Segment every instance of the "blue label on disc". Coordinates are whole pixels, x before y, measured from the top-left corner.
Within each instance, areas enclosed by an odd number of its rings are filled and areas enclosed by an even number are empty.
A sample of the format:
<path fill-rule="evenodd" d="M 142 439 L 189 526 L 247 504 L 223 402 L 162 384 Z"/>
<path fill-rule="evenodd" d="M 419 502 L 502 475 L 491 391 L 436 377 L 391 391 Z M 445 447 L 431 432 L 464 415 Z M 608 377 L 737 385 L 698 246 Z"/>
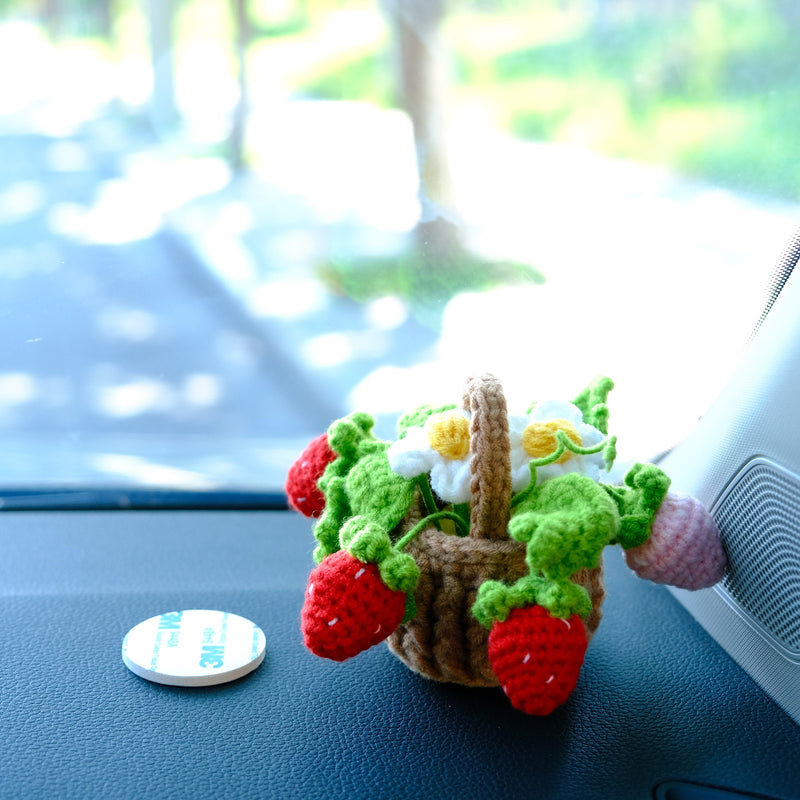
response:
<path fill-rule="evenodd" d="M 256 624 L 240 616 L 226 612 L 194 609 L 169 612 L 148 619 L 135 626 L 125 637 L 122 648 L 122 658 L 127 667 L 138 676 L 157 683 L 179 686 L 207 686 L 235 680 L 255 670 L 263 660 L 265 653 L 265 635 Z"/>

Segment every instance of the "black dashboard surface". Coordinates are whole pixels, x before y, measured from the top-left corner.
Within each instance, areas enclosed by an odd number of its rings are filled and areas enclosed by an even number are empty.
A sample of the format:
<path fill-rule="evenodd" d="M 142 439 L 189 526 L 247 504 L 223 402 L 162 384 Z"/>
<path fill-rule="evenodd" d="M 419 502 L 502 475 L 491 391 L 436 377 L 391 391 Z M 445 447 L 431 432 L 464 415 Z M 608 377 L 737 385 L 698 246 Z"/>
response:
<path fill-rule="evenodd" d="M 800 730 L 703 631 L 665 589 L 643 582 L 628 572 L 618 552 L 607 550 L 605 617 L 588 650 L 579 685 L 566 705 L 546 718 L 531 718 L 513 710 L 500 691 L 435 684 L 412 673 L 381 645 L 342 665 L 318 659 L 304 649 L 299 630 L 299 614 L 314 543 L 308 520 L 287 512 L 78 511 L 70 512 L 7 512 L 0 515 L 0 589 L 4 601 L 0 625 L 0 732 L 5 752 L 0 764 L 0 798 L 306 798 L 516 797 L 621 800 L 666 796 L 664 786 L 681 780 L 784 800 L 800 797 Z M 230 684 L 205 688 L 179 688 L 152 684 L 128 672 L 121 659 L 121 639 L 139 621 L 170 610 L 213 607 L 243 615 L 261 626 L 267 638 L 266 660 L 253 674 Z"/>

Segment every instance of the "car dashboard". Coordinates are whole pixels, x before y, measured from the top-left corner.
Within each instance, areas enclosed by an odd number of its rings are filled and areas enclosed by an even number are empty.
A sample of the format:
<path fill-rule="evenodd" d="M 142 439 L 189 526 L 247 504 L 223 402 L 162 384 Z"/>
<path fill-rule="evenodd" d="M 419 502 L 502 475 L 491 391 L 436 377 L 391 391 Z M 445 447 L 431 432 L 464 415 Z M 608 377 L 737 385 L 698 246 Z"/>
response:
<path fill-rule="evenodd" d="M 604 618 L 589 648 L 578 685 L 567 704 L 546 717 L 529 717 L 513 709 L 499 689 L 479 689 L 436 683 L 411 672 L 381 644 L 342 664 L 316 658 L 303 646 L 299 617 L 314 544 L 310 521 L 285 510 L 165 510 L 4 511 L 0 517 L 0 590 L 3 594 L 0 729 L 7 752 L 0 766 L 0 792 L 3 798 L 184 797 L 290 798 L 323 795 L 329 798 L 483 797 L 489 795 L 541 798 L 704 800 L 758 796 L 783 800 L 800 797 L 800 730 L 694 620 L 665 588 L 641 581 L 627 569 L 618 550 L 606 549 Z M 188 608 L 216 608 L 245 616 L 261 627 L 266 637 L 266 659 L 252 674 L 228 684 L 197 688 L 164 686 L 138 678 L 125 667 L 120 654 L 124 635 L 137 623 L 156 614 Z"/>

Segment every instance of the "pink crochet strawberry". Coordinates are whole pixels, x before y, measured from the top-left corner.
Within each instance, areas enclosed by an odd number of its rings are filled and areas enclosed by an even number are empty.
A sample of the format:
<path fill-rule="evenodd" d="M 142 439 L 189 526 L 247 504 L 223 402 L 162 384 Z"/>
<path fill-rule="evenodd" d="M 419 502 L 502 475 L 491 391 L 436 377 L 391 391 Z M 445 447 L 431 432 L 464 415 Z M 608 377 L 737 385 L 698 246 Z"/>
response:
<path fill-rule="evenodd" d="M 668 493 L 654 517 L 649 539 L 639 546 L 624 551 L 627 564 L 641 578 L 690 590 L 707 588 L 717 583 L 724 575 L 727 561 L 722 545 L 719 531 L 713 518 L 699 501 L 686 495 Z"/>
<path fill-rule="evenodd" d="M 388 588 L 382 580 L 379 568 L 376 563 L 364 563 L 345 550 L 340 550 L 325 558 L 310 574 L 301 615 L 301 628 L 306 646 L 316 655 L 338 661 L 343 661 L 384 640 L 397 628 L 404 616 L 406 601 L 405 592 Z"/>
<path fill-rule="evenodd" d="M 328 464 L 335 460 L 337 456 L 329 446 L 327 433 L 323 433 L 311 441 L 302 453 L 292 465 L 288 472 L 285 488 L 291 507 L 308 517 L 318 517 L 325 508 L 325 498 L 317 485 L 318 480 L 323 474 Z"/>
<path fill-rule="evenodd" d="M 587 647 L 585 628 L 579 616 L 574 615 L 567 619 L 552 616 L 543 606 L 534 605 L 512 609 L 507 618 L 492 625 L 488 642 L 488 653 L 491 666 L 503 690 L 515 708 L 530 715 L 547 715 L 565 702 L 576 685 Z"/>

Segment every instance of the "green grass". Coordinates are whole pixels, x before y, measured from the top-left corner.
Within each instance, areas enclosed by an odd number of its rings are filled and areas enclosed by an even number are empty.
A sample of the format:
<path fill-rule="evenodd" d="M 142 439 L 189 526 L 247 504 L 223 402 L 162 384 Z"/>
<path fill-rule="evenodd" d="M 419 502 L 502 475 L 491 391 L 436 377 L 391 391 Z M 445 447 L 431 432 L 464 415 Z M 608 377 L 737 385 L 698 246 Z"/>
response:
<path fill-rule="evenodd" d="M 481 107 L 499 127 L 521 138 L 576 143 L 609 155 L 658 164 L 687 175 L 737 189 L 792 200 L 800 200 L 800 167 L 794 133 L 800 126 L 800 63 L 793 29 L 777 5 L 754 0 L 696 0 L 678 7 L 678 12 L 655 14 L 647 4 L 618 4 L 623 12 L 601 29 L 588 13 L 589 3 L 538 0 L 524 5 L 508 3 L 504 13 L 484 13 L 467 3 L 453 7 L 442 32 L 453 62 L 451 89 L 456 101 Z M 320 64 L 294 82 L 298 92 L 328 99 L 357 99 L 388 106 L 394 96 L 386 39 L 376 39 L 358 51 Z"/>
<path fill-rule="evenodd" d="M 395 296 L 405 300 L 415 318 L 423 324 L 435 329 L 440 327 L 442 313 L 448 302 L 459 293 L 484 291 L 498 286 L 544 284 L 544 275 L 530 265 L 510 262 L 491 262 L 470 253 L 448 238 L 455 233 L 450 224 L 439 221 L 437 226 L 439 245 L 431 248 L 412 248 L 398 257 L 364 259 L 336 258 L 320 267 L 318 274 L 325 285 L 335 293 L 345 295 L 358 302 L 365 302 L 385 296 Z"/>
<path fill-rule="evenodd" d="M 800 64 L 792 30 L 771 5 L 753 0 L 697 0 L 673 16 L 656 16 L 631 5 L 628 15 L 599 31 L 587 14 L 576 13 L 576 6 L 543 1 L 507 24 L 531 32 L 530 39 L 507 46 L 514 37 L 501 35 L 503 20 L 492 20 L 480 26 L 480 15 L 451 22 L 451 40 L 457 57 L 460 97 L 480 99 L 499 124 L 520 138 L 577 143 L 610 155 L 664 165 L 688 175 L 738 189 L 794 200 L 800 199 L 800 166 L 794 133 L 800 126 Z M 552 33 L 543 41 L 542 28 Z"/>
<path fill-rule="evenodd" d="M 658 164 L 685 174 L 738 189 L 793 200 L 800 200 L 800 161 L 796 154 L 795 132 L 800 128 L 800 56 L 796 44 L 800 18 L 800 4 L 790 0 L 705 0 L 668 4 L 616 0 L 608 4 L 613 12 L 603 26 L 592 16 L 590 0 L 538 0 L 526 4 L 505 0 L 490 5 L 476 0 L 451 3 L 441 34 L 450 59 L 450 92 L 456 109 L 462 104 L 481 109 L 499 127 L 523 139 L 577 143 L 606 154 Z M 373 0 L 251 0 L 254 40 L 248 55 L 252 92 L 277 85 L 294 95 L 332 100 L 363 100 L 388 108 L 397 102 L 390 30 Z M 220 65 L 231 72 L 236 68 L 230 5 L 211 0 L 183 0 L 176 18 L 176 55 L 179 82 L 190 79 L 198 59 L 213 54 Z M 115 54 L 146 58 L 147 32 L 138 2 L 116 0 Z"/>
<path fill-rule="evenodd" d="M 383 107 L 390 107 L 396 93 L 393 86 L 387 58 L 378 48 L 369 48 L 365 52 L 353 54 L 348 53 L 336 60 L 334 68 L 322 74 L 309 76 L 297 89 L 303 93 L 325 100 L 343 100 L 362 99 Z"/>

